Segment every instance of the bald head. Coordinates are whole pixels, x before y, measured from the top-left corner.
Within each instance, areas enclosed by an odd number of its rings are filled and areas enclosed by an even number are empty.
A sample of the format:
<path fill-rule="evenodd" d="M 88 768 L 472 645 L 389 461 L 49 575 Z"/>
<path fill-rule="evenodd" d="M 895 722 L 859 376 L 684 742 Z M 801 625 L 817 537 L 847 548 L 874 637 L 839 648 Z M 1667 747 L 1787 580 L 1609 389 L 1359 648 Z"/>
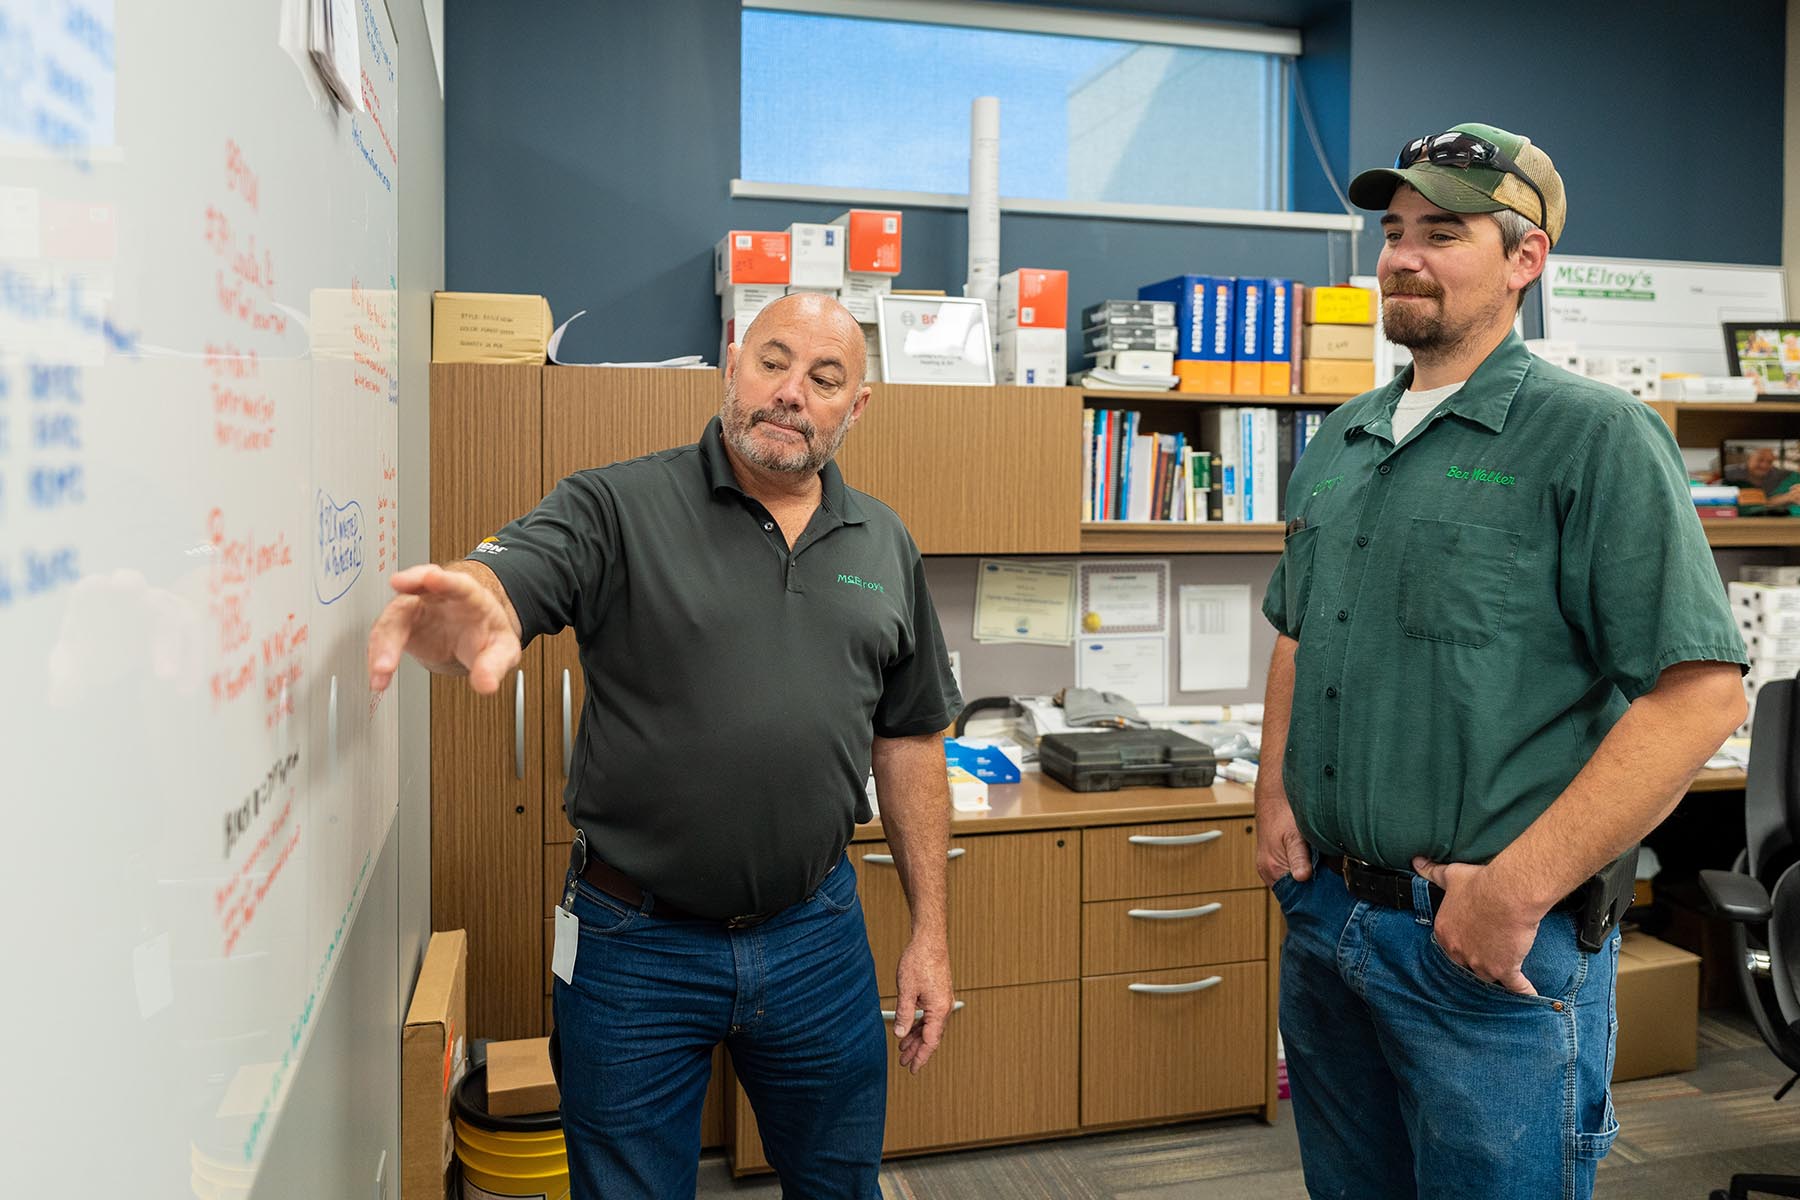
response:
<path fill-rule="evenodd" d="M 792 353 L 798 342 L 814 343 L 822 353 L 821 364 L 835 363 L 844 373 L 851 390 L 858 388 L 865 377 L 867 352 L 861 328 L 852 314 L 834 297 L 818 293 L 797 293 L 773 302 L 760 311 L 739 339 L 740 353 L 747 353 L 773 340 Z"/>

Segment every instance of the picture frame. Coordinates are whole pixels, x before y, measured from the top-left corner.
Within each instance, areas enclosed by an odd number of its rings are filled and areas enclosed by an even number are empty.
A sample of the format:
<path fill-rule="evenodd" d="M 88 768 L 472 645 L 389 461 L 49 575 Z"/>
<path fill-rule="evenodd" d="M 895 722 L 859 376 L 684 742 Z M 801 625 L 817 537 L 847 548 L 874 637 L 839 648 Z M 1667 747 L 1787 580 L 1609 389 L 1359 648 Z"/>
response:
<path fill-rule="evenodd" d="M 1723 322 L 1727 359 L 1732 375 L 1751 379 L 1760 398 L 1781 398 L 1800 397 L 1800 321 Z"/>
<path fill-rule="evenodd" d="M 995 381 L 994 347 L 986 303 L 981 298 L 882 294 L 877 296 L 877 321 L 883 377 L 885 383 L 992 386 Z"/>

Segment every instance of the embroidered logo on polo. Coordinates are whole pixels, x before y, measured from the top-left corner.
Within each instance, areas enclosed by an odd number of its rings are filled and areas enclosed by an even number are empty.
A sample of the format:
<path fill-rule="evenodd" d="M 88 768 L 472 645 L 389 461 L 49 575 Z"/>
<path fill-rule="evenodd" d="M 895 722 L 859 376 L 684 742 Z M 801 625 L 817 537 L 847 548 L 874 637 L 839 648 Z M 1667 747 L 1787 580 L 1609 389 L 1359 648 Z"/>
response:
<path fill-rule="evenodd" d="M 836 577 L 837 582 L 851 586 L 865 589 L 872 592 L 885 593 L 885 588 L 880 582 L 866 581 L 855 575 L 839 573 Z"/>
<path fill-rule="evenodd" d="M 1312 488 L 1311 495 L 1317 496 L 1336 487 L 1344 477 L 1340 474 L 1321 481 Z"/>
<path fill-rule="evenodd" d="M 1450 465 L 1447 470 L 1445 477 L 1452 480 L 1494 484 L 1508 487 L 1515 486 L 1517 476 L 1499 470 L 1480 467 L 1466 468 Z"/>
<path fill-rule="evenodd" d="M 497 555 L 504 552 L 505 547 L 499 543 L 497 538 L 491 536 L 483 539 L 475 548 L 476 553 L 491 555 Z"/>

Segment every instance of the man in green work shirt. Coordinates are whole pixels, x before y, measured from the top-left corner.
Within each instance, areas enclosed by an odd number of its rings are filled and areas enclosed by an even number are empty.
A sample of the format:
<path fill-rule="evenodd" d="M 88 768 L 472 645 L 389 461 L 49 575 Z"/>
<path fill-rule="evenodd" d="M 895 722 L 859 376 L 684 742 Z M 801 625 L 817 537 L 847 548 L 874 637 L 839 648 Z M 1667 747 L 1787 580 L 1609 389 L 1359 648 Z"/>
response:
<path fill-rule="evenodd" d="M 570 475 L 535 509 L 481 542 L 464 562 L 403 570 L 369 640 L 371 686 L 385 688 L 403 652 L 492 694 L 532 637 L 574 629 L 588 686 L 564 802 L 576 839 L 555 919 L 553 1047 L 574 1200 L 656 1200 L 693 1194 L 712 1050 L 723 1041 L 758 1119 L 763 1145 L 788 1197 L 877 1197 L 889 1062 L 877 979 L 845 843 L 871 812 L 864 785 L 872 768 L 894 864 L 912 912 L 912 935 L 892 980 L 899 1064 L 916 1073 L 933 1053 L 952 1007 L 945 904 L 949 801 L 942 733 L 961 705 L 917 548 L 892 510 L 847 486 L 832 457 L 869 400 L 861 329 L 836 300 L 809 294 L 775 301 L 730 349 L 721 410 L 694 444 Z"/>
<path fill-rule="evenodd" d="M 1395 1200 L 1406 1197 L 1585 1198 L 1617 1129 L 1608 1095 L 1618 940 L 1607 874 L 1674 807 L 1695 771 L 1743 719 L 1742 648 L 1669 431 L 1647 405 L 1531 356 L 1511 326 L 1565 224 L 1564 187 L 1548 156 L 1524 137 L 1472 123 L 1407 143 L 1393 166 L 1357 176 L 1350 198 L 1383 214 L 1380 266 L 1386 336 L 1413 351 L 1413 367 L 1331 414 L 1295 469 L 1287 495 L 1288 537 L 1263 605 L 1279 636 L 1270 668 L 1258 790 L 1258 868 L 1287 914 L 1280 1011 L 1308 1189 L 1317 1196 Z"/>

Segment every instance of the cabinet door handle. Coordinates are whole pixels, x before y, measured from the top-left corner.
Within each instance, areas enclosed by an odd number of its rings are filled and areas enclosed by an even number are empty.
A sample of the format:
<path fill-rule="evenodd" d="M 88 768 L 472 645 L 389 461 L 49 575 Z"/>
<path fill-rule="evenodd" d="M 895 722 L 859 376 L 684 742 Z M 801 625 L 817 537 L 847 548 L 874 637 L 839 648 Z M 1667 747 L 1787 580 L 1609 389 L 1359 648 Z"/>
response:
<path fill-rule="evenodd" d="M 514 745 L 515 775 L 517 779 L 523 780 L 525 776 L 525 683 L 523 669 L 516 671 L 515 682 L 514 711 Z"/>
<path fill-rule="evenodd" d="M 881 1016 L 884 1021 L 893 1021 L 897 1016 L 897 1010 L 890 1010 L 882 1009 Z M 964 1001 L 958 1000 L 953 1002 L 951 1013 L 959 1011 L 965 1007 Z M 923 1009 L 917 1009 L 915 1013 L 915 1020 L 921 1019 L 925 1016 Z"/>
<path fill-rule="evenodd" d="M 562 706 L 562 762 L 565 779 L 569 776 L 572 759 L 572 706 L 571 673 L 566 667 L 562 672 L 561 700 Z"/>
<path fill-rule="evenodd" d="M 1193 834 L 1181 835 L 1130 835 L 1127 840 L 1132 844 L 1158 846 L 1181 846 L 1202 844 L 1221 838 L 1224 834 L 1223 829 L 1214 829 Z"/>
<path fill-rule="evenodd" d="M 1155 920 L 1175 920 L 1200 917 L 1212 914 L 1222 910 L 1222 902 L 1213 902 L 1199 906 L 1181 909 L 1128 909 L 1128 916 L 1133 918 Z"/>
<path fill-rule="evenodd" d="M 894 865 L 895 861 L 894 856 L 890 854 L 868 854 L 861 860 L 865 863 L 884 865 Z M 967 852 L 965 848 L 959 848 L 948 849 L 946 856 L 947 860 L 954 860 L 962 856 Z"/>
<path fill-rule="evenodd" d="M 1177 984 L 1162 984 L 1132 983 L 1127 986 L 1130 992 L 1148 994 L 1184 994 L 1202 991 L 1222 983 L 1222 977 L 1216 975 L 1192 982 Z"/>

